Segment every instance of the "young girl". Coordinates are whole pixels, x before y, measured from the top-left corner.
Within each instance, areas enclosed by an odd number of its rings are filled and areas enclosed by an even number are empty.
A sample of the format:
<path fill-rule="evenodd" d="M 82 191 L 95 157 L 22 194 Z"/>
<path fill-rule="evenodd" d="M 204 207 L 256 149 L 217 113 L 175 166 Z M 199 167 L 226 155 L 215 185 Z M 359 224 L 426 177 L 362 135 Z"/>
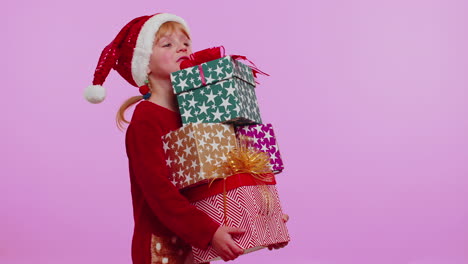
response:
<path fill-rule="evenodd" d="M 170 82 L 170 73 L 180 69 L 180 62 L 188 57 L 192 51 L 188 26 L 182 18 L 171 14 L 161 13 L 156 15 L 138 17 L 127 24 L 110 44 L 103 50 L 94 75 L 93 84 L 85 90 L 85 98 L 92 103 L 102 102 L 105 97 L 105 90 L 102 86 L 112 67 L 133 86 L 138 87 L 142 95 L 130 98 L 120 108 L 116 118 L 120 128 L 127 122 L 123 114 L 127 108 L 142 100 L 136 107 L 126 133 L 126 147 L 129 165 L 134 218 L 135 223 L 132 244 L 132 259 L 134 264 L 177 263 L 192 263 L 190 245 L 205 249 L 211 244 L 224 261 L 233 260 L 243 253 L 243 249 L 236 245 L 231 236 L 240 235 L 245 231 L 234 227 L 220 226 L 203 212 L 192 206 L 168 179 L 168 171 L 166 166 L 161 136 L 182 126 L 176 98 Z"/>

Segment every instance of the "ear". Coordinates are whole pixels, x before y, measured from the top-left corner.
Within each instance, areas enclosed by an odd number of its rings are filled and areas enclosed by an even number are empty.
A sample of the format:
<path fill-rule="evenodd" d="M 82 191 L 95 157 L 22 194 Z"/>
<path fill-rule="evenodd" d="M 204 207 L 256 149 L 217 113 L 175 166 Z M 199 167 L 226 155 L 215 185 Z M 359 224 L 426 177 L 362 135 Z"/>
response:
<path fill-rule="evenodd" d="M 146 76 L 146 80 L 149 82 L 150 77 L 152 73 L 153 72 L 149 71 Z"/>

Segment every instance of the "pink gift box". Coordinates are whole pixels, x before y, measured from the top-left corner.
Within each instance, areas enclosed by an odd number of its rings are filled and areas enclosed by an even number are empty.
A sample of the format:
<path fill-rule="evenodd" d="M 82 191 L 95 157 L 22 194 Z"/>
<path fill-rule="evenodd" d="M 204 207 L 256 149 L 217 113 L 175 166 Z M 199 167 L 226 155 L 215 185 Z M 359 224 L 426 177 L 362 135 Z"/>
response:
<path fill-rule="evenodd" d="M 236 137 L 239 138 L 239 136 L 246 136 L 253 140 L 252 145 L 259 150 L 269 154 L 271 167 L 274 173 L 280 173 L 284 168 L 283 162 L 280 154 L 276 138 L 271 124 L 259 124 L 255 125 L 251 125 L 237 126 L 235 129 Z"/>

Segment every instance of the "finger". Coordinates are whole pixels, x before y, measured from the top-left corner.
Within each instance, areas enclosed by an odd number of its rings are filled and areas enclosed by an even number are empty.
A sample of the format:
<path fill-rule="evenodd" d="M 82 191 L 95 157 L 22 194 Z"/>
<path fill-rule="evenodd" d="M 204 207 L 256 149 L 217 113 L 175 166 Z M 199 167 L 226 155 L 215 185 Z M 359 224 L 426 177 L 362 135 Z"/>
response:
<path fill-rule="evenodd" d="M 282 244 L 279 244 L 276 249 L 280 249 L 284 247 L 286 245 Z"/>
<path fill-rule="evenodd" d="M 245 233 L 245 230 L 240 228 L 232 227 L 227 227 L 226 230 L 229 234 L 234 235 L 240 235 Z"/>
<path fill-rule="evenodd" d="M 230 247 L 228 251 L 229 252 L 229 256 L 230 260 L 235 260 L 233 259 L 237 258 L 238 254 L 236 254 Z"/>
<path fill-rule="evenodd" d="M 289 215 L 285 214 L 284 213 L 282 217 L 284 222 L 285 224 L 289 219 Z"/>
<path fill-rule="evenodd" d="M 277 248 L 282 248 L 287 244 L 283 242 L 284 243 L 279 243 L 277 246 Z"/>
<path fill-rule="evenodd" d="M 269 247 L 267 248 L 271 250 L 274 249 L 278 249 L 282 248 L 287 245 L 288 242 L 284 242 L 280 243 L 267 246 Z"/>
<path fill-rule="evenodd" d="M 224 260 L 222 261 L 228 262 L 226 261 L 234 260 L 228 257 L 223 255 L 223 256 L 220 257 Z"/>
<path fill-rule="evenodd" d="M 234 253 L 236 257 L 237 257 L 245 252 L 244 251 L 244 250 L 236 244 L 233 242 L 234 243 L 230 243 L 229 246 L 232 253 L 233 251 L 233 255 Z"/>
<path fill-rule="evenodd" d="M 289 242 L 285 242 L 278 244 L 277 250 L 278 249 L 285 247 L 288 243 Z"/>
<path fill-rule="evenodd" d="M 230 249 L 229 247 L 225 247 L 223 250 L 221 257 L 222 257 L 224 261 L 227 261 L 235 259 L 236 256 L 235 255 Z"/>

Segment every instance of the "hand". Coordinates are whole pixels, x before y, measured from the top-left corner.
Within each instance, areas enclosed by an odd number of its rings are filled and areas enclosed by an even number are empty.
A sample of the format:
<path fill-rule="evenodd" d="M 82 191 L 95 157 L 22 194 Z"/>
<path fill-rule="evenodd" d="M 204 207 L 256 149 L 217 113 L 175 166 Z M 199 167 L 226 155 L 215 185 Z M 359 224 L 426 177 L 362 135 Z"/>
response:
<path fill-rule="evenodd" d="M 239 228 L 224 226 L 220 226 L 217 230 L 213 236 L 211 243 L 214 249 L 221 258 L 225 261 L 234 260 L 240 255 L 244 253 L 244 250 L 237 245 L 232 238 L 232 235 L 242 235 L 246 231 Z"/>
<path fill-rule="evenodd" d="M 268 247 L 269 250 L 275 249 L 279 249 L 285 247 L 288 243 L 289 242 L 285 242 L 281 243 L 270 245 Z M 282 218 L 285 224 L 289 219 L 289 216 L 287 214 L 283 214 Z"/>
<path fill-rule="evenodd" d="M 278 249 L 285 247 L 287 244 L 288 246 L 288 242 L 285 242 L 281 243 L 270 245 L 268 247 L 269 250 Z"/>

